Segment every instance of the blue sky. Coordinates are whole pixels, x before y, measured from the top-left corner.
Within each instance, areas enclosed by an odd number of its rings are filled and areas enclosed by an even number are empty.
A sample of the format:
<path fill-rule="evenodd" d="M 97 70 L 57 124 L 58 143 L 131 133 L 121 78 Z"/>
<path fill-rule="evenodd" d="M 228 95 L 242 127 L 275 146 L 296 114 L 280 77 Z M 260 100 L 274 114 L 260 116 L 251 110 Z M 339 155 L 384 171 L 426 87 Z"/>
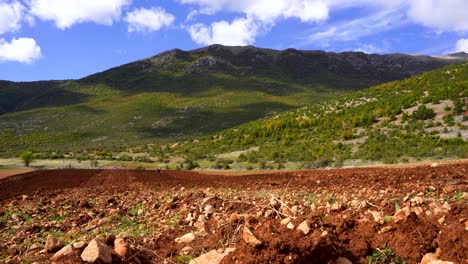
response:
<path fill-rule="evenodd" d="M 126 63 L 151 56 L 163 51 L 175 48 L 188 50 L 216 43 L 228 45 L 250 45 L 278 49 L 291 48 L 340 52 L 349 50 L 370 53 L 398 53 L 440 55 L 460 51 L 468 52 L 468 0 L 256 0 L 59 0 L 0 0 L 0 79 L 19 81 L 58 79 L 76 79 Z"/>

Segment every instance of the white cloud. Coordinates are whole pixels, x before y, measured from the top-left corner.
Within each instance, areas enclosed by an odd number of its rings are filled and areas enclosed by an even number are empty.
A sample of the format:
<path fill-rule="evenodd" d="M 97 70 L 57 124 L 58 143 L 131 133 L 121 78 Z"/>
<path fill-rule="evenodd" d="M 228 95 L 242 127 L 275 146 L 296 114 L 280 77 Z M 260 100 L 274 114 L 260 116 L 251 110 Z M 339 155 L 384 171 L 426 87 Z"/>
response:
<path fill-rule="evenodd" d="M 30 5 L 31 13 L 43 20 L 50 20 L 54 21 L 57 27 L 61 29 L 66 29 L 77 23 L 92 22 L 105 25 L 112 25 L 114 21 L 119 20 L 123 8 L 131 4 L 131 0 L 31 0 Z"/>
<path fill-rule="evenodd" d="M 255 43 L 255 37 L 257 33 L 258 27 L 252 19 L 246 18 L 237 18 L 230 23 L 224 20 L 212 23 L 209 27 L 202 24 L 196 24 L 191 26 L 188 30 L 192 38 L 196 43 L 206 45 L 214 44 L 233 45 L 247 45 Z"/>
<path fill-rule="evenodd" d="M 441 31 L 468 31 L 468 0 L 411 0 L 408 14 L 415 22 Z"/>
<path fill-rule="evenodd" d="M 20 29 L 22 21 L 25 16 L 24 11 L 25 13 L 25 7 L 20 3 L 16 1 L 10 2 L 4 2 L 0 1 L 0 35 L 9 32 L 14 32 Z"/>
<path fill-rule="evenodd" d="M 468 39 L 459 39 L 456 44 L 456 50 L 454 50 L 458 52 L 462 51 L 468 53 Z"/>
<path fill-rule="evenodd" d="M 136 31 L 145 32 L 157 31 L 163 27 L 169 26 L 174 22 L 175 18 L 172 14 L 168 13 L 162 8 L 158 7 L 153 7 L 155 8 L 147 9 L 143 8 L 137 9 L 131 12 L 127 13 L 125 20 L 128 24 L 128 31 L 132 32 Z"/>
<path fill-rule="evenodd" d="M 369 16 L 349 21 L 343 21 L 331 24 L 320 31 L 316 29 L 311 32 L 307 33 L 308 34 L 300 45 L 319 44 L 322 46 L 328 46 L 329 42 L 334 41 L 352 41 L 360 39 L 360 38 L 378 33 L 392 29 L 405 25 L 407 22 L 404 15 L 397 9 L 393 10 L 385 10 Z"/>
<path fill-rule="evenodd" d="M 183 4 L 190 4 L 198 6 L 200 8 L 195 14 L 212 14 L 223 10 L 242 13 L 248 17 L 266 23 L 273 23 L 280 18 L 297 18 L 304 22 L 314 22 L 326 20 L 328 17 L 328 6 L 325 0 L 277 0 L 273 1 L 269 0 L 259 0 L 255 1 L 249 0 L 239 0 L 235 1 L 229 0 L 177 0 Z M 192 11 L 190 16 L 194 15 Z"/>
<path fill-rule="evenodd" d="M 41 48 L 37 45 L 35 40 L 31 38 L 15 38 L 8 42 L 3 39 L 0 39 L 0 62 L 9 61 L 14 61 L 24 63 L 32 63 L 36 60 L 42 57 L 41 52 Z"/>

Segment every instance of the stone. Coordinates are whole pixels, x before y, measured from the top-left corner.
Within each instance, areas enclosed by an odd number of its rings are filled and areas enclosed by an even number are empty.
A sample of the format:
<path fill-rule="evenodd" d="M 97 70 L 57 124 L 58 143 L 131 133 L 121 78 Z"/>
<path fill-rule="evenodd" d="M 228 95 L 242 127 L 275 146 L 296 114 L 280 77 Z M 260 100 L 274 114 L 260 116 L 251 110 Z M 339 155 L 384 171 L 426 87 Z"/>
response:
<path fill-rule="evenodd" d="M 441 252 L 439 248 L 438 248 L 435 253 L 428 253 L 424 255 L 421 261 L 421 264 L 454 264 L 453 262 L 447 261 L 443 261 L 439 259 L 441 254 Z"/>
<path fill-rule="evenodd" d="M 215 208 L 211 205 L 206 205 L 204 209 L 204 213 L 208 215 L 213 214 L 215 212 Z"/>
<path fill-rule="evenodd" d="M 310 231 L 310 224 L 308 220 L 303 221 L 300 225 L 299 223 L 299 226 L 297 228 L 297 230 L 302 231 L 306 236 Z"/>
<path fill-rule="evenodd" d="M 283 206 L 281 210 L 281 212 L 284 216 L 289 217 L 295 216 L 293 214 L 293 213 L 288 207 L 284 206 Z"/>
<path fill-rule="evenodd" d="M 217 250 L 212 250 L 190 261 L 189 264 L 219 264 L 223 259 L 227 255 L 235 250 L 234 248 L 227 248 L 224 252 L 220 252 Z"/>
<path fill-rule="evenodd" d="M 328 231 L 324 230 L 321 234 L 321 237 L 326 237 L 328 235 Z"/>
<path fill-rule="evenodd" d="M 109 215 L 114 216 L 119 214 L 120 212 L 120 210 L 118 209 L 112 209 L 109 211 Z"/>
<path fill-rule="evenodd" d="M 106 217 L 104 218 L 103 218 L 99 220 L 97 225 L 100 226 L 104 225 L 112 221 L 111 220 L 111 219 Z"/>
<path fill-rule="evenodd" d="M 446 220 L 446 216 L 445 215 L 443 216 L 439 219 L 438 218 L 438 223 L 442 225 L 445 221 Z"/>
<path fill-rule="evenodd" d="M 95 262 L 106 263 L 112 263 L 112 258 L 111 251 L 107 245 L 96 239 L 94 239 L 90 241 L 88 245 L 82 253 L 81 255 L 81 259 L 86 262 L 91 262 L 91 263 Z"/>
<path fill-rule="evenodd" d="M 189 255 L 193 250 L 193 248 L 189 246 L 185 246 L 187 247 L 182 248 L 180 252 L 181 255 Z"/>
<path fill-rule="evenodd" d="M 248 227 L 244 226 L 243 231 L 243 240 L 250 245 L 254 247 L 255 247 L 262 244 L 262 242 L 252 233 Z"/>
<path fill-rule="evenodd" d="M 192 233 L 188 233 L 184 235 L 175 239 L 175 242 L 178 243 L 188 243 L 192 242 L 195 238 L 195 235 Z"/>
<path fill-rule="evenodd" d="M 295 226 L 294 225 L 292 222 L 290 222 L 287 224 L 287 228 L 290 229 L 294 229 Z"/>
<path fill-rule="evenodd" d="M 455 191 L 456 190 L 455 187 L 451 186 L 446 186 L 442 188 L 443 193 L 451 193 Z"/>
<path fill-rule="evenodd" d="M 130 249 L 128 242 L 123 238 L 116 238 L 114 241 L 114 249 L 118 256 L 125 258 L 128 256 Z"/>
<path fill-rule="evenodd" d="M 367 212 L 371 214 L 373 217 L 375 222 L 382 224 L 385 222 L 383 215 L 383 213 L 378 211 L 368 210 Z"/>
<path fill-rule="evenodd" d="M 65 242 L 64 241 L 57 238 L 55 236 L 49 235 L 47 238 L 45 245 L 45 248 L 47 252 L 54 253 L 56 252 L 65 246 Z"/>
<path fill-rule="evenodd" d="M 412 206 L 416 205 L 420 205 L 424 203 L 424 201 L 423 197 L 419 196 L 414 197 L 412 200 L 411 198 L 411 203 L 414 205 Z"/>
<path fill-rule="evenodd" d="M 77 241 L 72 243 L 73 248 L 77 249 L 81 249 L 85 247 L 86 245 L 87 247 L 87 243 L 84 241 Z"/>
<path fill-rule="evenodd" d="M 288 217 L 281 220 L 281 225 L 286 225 L 290 223 L 291 219 L 292 218 Z"/>
<path fill-rule="evenodd" d="M 407 207 L 405 207 L 401 209 L 397 211 L 396 211 L 393 217 L 394 222 L 396 223 L 402 220 L 404 220 L 409 216 L 411 212 L 409 208 Z"/>
<path fill-rule="evenodd" d="M 343 205 L 341 202 L 338 202 L 334 203 L 331 207 L 331 211 L 340 211 L 342 209 Z"/>
<path fill-rule="evenodd" d="M 29 197 L 26 195 L 22 195 L 22 201 L 27 201 Z"/>
<path fill-rule="evenodd" d="M 50 259 L 50 261 L 54 262 L 58 261 L 63 258 L 69 255 L 73 254 L 73 249 L 72 245 L 67 245 L 55 253 Z"/>
<path fill-rule="evenodd" d="M 348 259 L 343 257 L 339 257 L 335 262 L 335 264 L 352 264 L 352 262 Z"/>
<path fill-rule="evenodd" d="M 383 227 L 379 232 L 380 233 L 385 233 L 396 229 L 395 227 L 389 226 L 385 226 L 387 227 Z"/>

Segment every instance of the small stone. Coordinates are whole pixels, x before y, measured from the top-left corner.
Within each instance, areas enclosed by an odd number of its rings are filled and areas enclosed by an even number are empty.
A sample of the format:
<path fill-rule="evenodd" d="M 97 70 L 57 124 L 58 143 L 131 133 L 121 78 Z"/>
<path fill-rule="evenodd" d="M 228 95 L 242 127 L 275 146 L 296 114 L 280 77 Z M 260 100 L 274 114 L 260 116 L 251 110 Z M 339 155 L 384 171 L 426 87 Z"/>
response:
<path fill-rule="evenodd" d="M 385 233 L 396 229 L 395 227 L 389 226 L 385 226 L 387 227 L 383 227 L 379 232 L 380 233 Z"/>
<path fill-rule="evenodd" d="M 335 262 L 335 264 L 352 264 L 352 262 L 348 259 L 343 257 L 339 257 Z"/>
<path fill-rule="evenodd" d="M 199 223 L 205 223 L 206 221 L 206 217 L 203 215 L 199 215 L 198 220 Z"/>
<path fill-rule="evenodd" d="M 262 242 L 257 238 L 255 236 L 250 230 L 248 227 L 244 226 L 243 231 L 243 240 L 250 245 L 254 247 L 255 247 L 262 244 Z"/>
<path fill-rule="evenodd" d="M 223 252 L 219 252 L 216 250 L 212 250 L 190 261 L 189 264 L 219 264 L 223 259 L 226 256 L 231 252 L 232 252 L 236 249 L 228 248 Z"/>
<path fill-rule="evenodd" d="M 424 200 L 423 197 L 419 196 L 417 196 L 412 199 L 411 200 L 412 204 L 415 205 L 419 205 L 423 204 Z"/>
<path fill-rule="evenodd" d="M 65 242 L 64 241 L 57 238 L 55 236 L 49 235 L 47 238 L 45 245 L 45 248 L 47 252 L 54 253 L 61 249 L 61 248 L 65 246 Z"/>
<path fill-rule="evenodd" d="M 102 226 L 112 221 L 110 220 L 112 219 L 110 219 L 106 217 L 107 218 L 103 218 L 99 220 L 97 225 L 100 226 Z"/>
<path fill-rule="evenodd" d="M 116 238 L 114 241 L 114 249 L 117 254 L 118 255 L 123 258 L 125 258 L 128 256 L 130 248 L 128 242 L 123 238 Z"/>
<path fill-rule="evenodd" d="M 287 224 L 287 228 L 290 229 L 294 229 L 295 226 L 294 225 L 292 222 L 290 222 Z"/>
<path fill-rule="evenodd" d="M 192 233 L 188 233 L 180 237 L 175 239 L 175 242 L 178 243 L 188 243 L 192 242 L 195 238 L 195 235 Z"/>
<path fill-rule="evenodd" d="M 286 225 L 290 223 L 291 219 L 292 218 L 288 217 L 281 220 L 281 225 Z"/>
<path fill-rule="evenodd" d="M 429 166 L 433 168 L 440 166 L 439 165 L 439 163 L 433 163 Z"/>
<path fill-rule="evenodd" d="M 453 262 L 447 261 L 443 261 L 439 259 L 441 254 L 441 250 L 438 248 L 435 253 L 428 253 L 424 255 L 421 261 L 421 264 L 454 264 Z"/>
<path fill-rule="evenodd" d="M 445 214 L 444 216 L 439 219 L 438 218 L 438 223 L 442 225 L 443 225 L 444 221 L 445 223 L 446 218 Z"/>
<path fill-rule="evenodd" d="M 109 247 L 100 241 L 96 239 L 94 239 L 90 241 L 88 245 L 82 253 L 81 255 L 81 259 L 86 262 L 92 262 L 90 263 L 97 262 L 108 263 L 112 263 L 112 256 Z"/>
<path fill-rule="evenodd" d="M 109 215 L 114 216 L 114 215 L 118 215 L 120 212 L 120 210 L 118 209 L 112 209 L 109 211 Z"/>
<path fill-rule="evenodd" d="M 88 244 L 84 241 L 79 241 L 72 243 L 73 248 L 77 249 L 81 249 L 85 247 Z"/>
<path fill-rule="evenodd" d="M 22 195 L 22 200 L 23 202 L 28 200 L 29 197 L 26 195 Z"/>
<path fill-rule="evenodd" d="M 283 206 L 281 210 L 281 212 L 284 216 L 289 217 L 295 216 L 293 214 L 293 213 L 288 207 L 284 206 Z"/>
<path fill-rule="evenodd" d="M 394 222 L 396 223 L 402 220 L 404 220 L 409 216 L 411 212 L 409 208 L 407 207 L 405 207 L 400 210 L 396 211 L 393 217 Z"/>
<path fill-rule="evenodd" d="M 137 213 L 138 216 L 142 215 L 144 213 L 144 209 L 139 209 Z"/>
<path fill-rule="evenodd" d="M 204 213 L 208 215 L 213 214 L 215 212 L 215 208 L 211 205 L 206 205 L 204 209 Z"/>
<path fill-rule="evenodd" d="M 341 202 L 338 202 L 334 203 L 331 207 L 331 211 L 340 211 L 342 209 L 343 205 Z"/>
<path fill-rule="evenodd" d="M 413 209 L 412 207 L 412 211 L 419 217 L 423 212 L 423 209 L 420 207 L 415 207 Z"/>
<path fill-rule="evenodd" d="M 380 223 L 378 224 L 383 224 L 385 221 L 383 215 L 383 213 L 378 211 L 369 210 L 366 212 L 370 213 L 373 217 L 375 222 Z"/>
<path fill-rule="evenodd" d="M 321 235 L 321 237 L 324 237 L 328 235 L 328 231 L 324 230 Z"/>
<path fill-rule="evenodd" d="M 187 247 L 182 248 L 180 252 L 181 255 L 189 255 L 193 250 L 193 248 L 189 246 L 185 246 Z"/>
<path fill-rule="evenodd" d="M 358 200 L 355 199 L 351 201 L 351 207 L 355 208 L 359 208 L 361 206 L 361 202 Z"/>
<path fill-rule="evenodd" d="M 301 231 L 306 235 L 310 232 L 310 224 L 308 220 L 303 221 L 300 225 L 296 228 Z"/>
<path fill-rule="evenodd" d="M 73 253 L 73 249 L 72 245 L 67 245 L 55 253 L 50 259 L 53 262 L 55 262 L 67 256 L 72 254 Z"/>

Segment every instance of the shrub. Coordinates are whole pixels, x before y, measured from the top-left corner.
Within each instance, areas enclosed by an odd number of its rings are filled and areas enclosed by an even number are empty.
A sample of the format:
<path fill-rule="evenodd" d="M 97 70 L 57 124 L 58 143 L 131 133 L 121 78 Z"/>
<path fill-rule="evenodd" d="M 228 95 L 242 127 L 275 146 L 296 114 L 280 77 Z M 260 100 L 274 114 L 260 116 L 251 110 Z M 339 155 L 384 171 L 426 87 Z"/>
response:
<path fill-rule="evenodd" d="M 26 150 L 22 152 L 19 157 L 22 162 L 27 166 L 29 167 L 30 163 L 32 163 L 34 160 L 34 152 L 30 150 Z"/>
<path fill-rule="evenodd" d="M 425 105 L 422 105 L 418 107 L 416 111 L 414 111 L 412 115 L 413 119 L 420 120 L 425 120 L 434 118 L 436 114 L 435 114 L 434 110 L 431 109 L 426 107 Z"/>

